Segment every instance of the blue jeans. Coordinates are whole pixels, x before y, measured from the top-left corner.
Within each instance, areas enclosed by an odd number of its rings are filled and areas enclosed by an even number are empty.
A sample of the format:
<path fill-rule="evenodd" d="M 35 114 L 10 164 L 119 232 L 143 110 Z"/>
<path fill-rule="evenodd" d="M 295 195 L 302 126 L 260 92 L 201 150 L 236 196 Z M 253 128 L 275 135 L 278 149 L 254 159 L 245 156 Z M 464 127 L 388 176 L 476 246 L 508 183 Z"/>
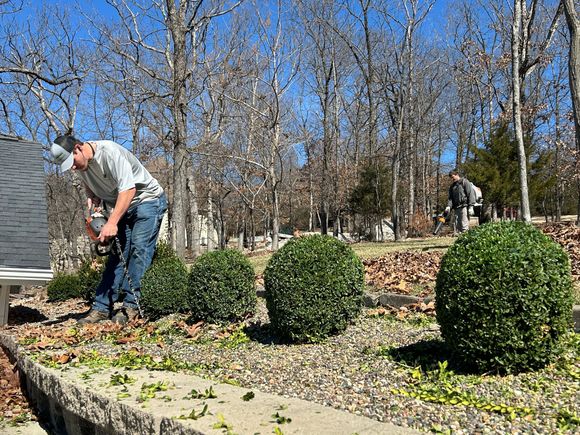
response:
<path fill-rule="evenodd" d="M 159 198 L 138 204 L 129 208 L 118 224 L 118 236 L 127 265 L 134 293 L 130 290 L 129 283 L 124 271 L 123 263 L 118 255 L 110 254 L 100 283 L 97 288 L 93 309 L 108 313 L 113 310 L 113 305 L 119 298 L 119 289 L 123 290 L 125 294 L 123 305 L 129 308 L 137 308 L 135 297 L 140 298 L 140 282 L 143 275 L 151 263 L 162 219 L 167 207 L 166 195 L 162 194 Z"/>

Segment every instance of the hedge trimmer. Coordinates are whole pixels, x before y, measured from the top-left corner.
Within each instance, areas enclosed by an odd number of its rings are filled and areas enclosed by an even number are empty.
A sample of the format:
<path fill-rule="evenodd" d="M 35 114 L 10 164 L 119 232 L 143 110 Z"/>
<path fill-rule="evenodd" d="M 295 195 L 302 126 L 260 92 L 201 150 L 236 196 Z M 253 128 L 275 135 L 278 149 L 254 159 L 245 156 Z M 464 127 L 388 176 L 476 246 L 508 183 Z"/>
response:
<path fill-rule="evenodd" d="M 127 278 L 130 293 L 133 295 L 141 318 L 144 318 L 142 310 L 136 293 L 133 286 L 128 267 L 118 236 L 113 237 L 108 242 L 103 243 L 99 240 L 100 232 L 107 222 L 107 218 L 102 214 L 98 212 L 93 212 L 86 220 L 86 227 L 89 237 L 94 243 L 96 253 L 100 256 L 105 256 L 111 254 L 116 255 L 120 258 L 123 268 L 125 277 Z"/>

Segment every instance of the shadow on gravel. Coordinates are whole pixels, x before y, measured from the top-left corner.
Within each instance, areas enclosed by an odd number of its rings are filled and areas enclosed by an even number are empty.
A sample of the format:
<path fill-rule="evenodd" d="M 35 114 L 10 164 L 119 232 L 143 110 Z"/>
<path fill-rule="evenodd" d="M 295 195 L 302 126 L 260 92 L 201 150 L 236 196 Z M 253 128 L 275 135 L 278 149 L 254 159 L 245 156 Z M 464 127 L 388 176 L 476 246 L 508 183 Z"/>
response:
<path fill-rule="evenodd" d="M 272 331 L 269 323 L 252 323 L 243 330 L 251 340 L 266 345 L 286 345 L 290 346 L 295 345 L 299 346 L 302 343 L 296 343 L 289 340 L 281 338 L 275 335 Z"/>
<path fill-rule="evenodd" d="M 244 331 L 249 338 L 253 341 L 266 345 L 300 346 L 306 344 L 302 342 L 295 342 L 290 340 L 286 338 L 281 338 L 275 335 L 272 331 L 269 323 L 252 323 L 244 328 Z"/>
<path fill-rule="evenodd" d="M 251 340 L 266 345 L 279 344 L 283 344 L 272 332 L 269 323 L 261 324 L 263 323 L 253 323 L 246 327 L 244 331 Z"/>
<path fill-rule="evenodd" d="M 16 306 L 10 307 L 9 314 L 8 325 L 22 325 L 28 323 L 32 323 L 41 322 L 47 320 L 48 318 L 36 309 L 25 306 Z"/>
<path fill-rule="evenodd" d="M 432 339 L 428 340 L 422 340 L 413 344 L 396 348 L 392 348 L 388 350 L 389 355 L 393 360 L 412 367 L 420 366 L 425 372 L 434 370 L 438 368 L 440 362 L 447 361 L 449 369 L 457 373 L 469 373 L 469 370 L 463 365 L 454 360 L 450 352 L 443 341 L 439 339 Z"/>
<path fill-rule="evenodd" d="M 78 313 L 67 313 L 47 322 L 44 322 L 44 325 L 52 325 L 64 322 L 70 319 L 78 320 L 79 319 L 85 315 L 88 311 L 84 312 Z"/>

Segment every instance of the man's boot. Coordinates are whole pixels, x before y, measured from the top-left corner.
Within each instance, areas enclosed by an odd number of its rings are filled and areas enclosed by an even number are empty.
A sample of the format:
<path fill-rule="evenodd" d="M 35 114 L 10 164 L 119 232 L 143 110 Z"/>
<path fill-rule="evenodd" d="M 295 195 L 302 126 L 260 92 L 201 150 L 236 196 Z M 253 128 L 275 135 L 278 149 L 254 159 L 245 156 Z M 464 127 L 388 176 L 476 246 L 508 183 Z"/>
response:
<path fill-rule="evenodd" d="M 109 320 L 109 315 L 108 313 L 91 308 L 89 312 L 79 319 L 77 320 L 77 324 L 82 325 L 97 323 L 104 321 Z"/>
<path fill-rule="evenodd" d="M 138 309 L 131 308 L 127 307 L 123 307 L 113 316 L 112 320 L 114 323 L 125 324 L 140 317 Z"/>

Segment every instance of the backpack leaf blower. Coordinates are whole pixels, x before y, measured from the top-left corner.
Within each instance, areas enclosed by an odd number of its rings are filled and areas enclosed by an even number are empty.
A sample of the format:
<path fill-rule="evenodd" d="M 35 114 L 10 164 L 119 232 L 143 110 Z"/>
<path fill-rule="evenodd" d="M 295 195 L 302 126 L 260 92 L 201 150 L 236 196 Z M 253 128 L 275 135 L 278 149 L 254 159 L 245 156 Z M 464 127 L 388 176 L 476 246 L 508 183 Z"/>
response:
<path fill-rule="evenodd" d="M 450 212 L 444 211 L 443 213 L 438 215 L 435 219 L 436 219 L 436 225 L 433 231 L 433 235 L 437 235 L 441 229 L 443 225 L 447 222 Z"/>

